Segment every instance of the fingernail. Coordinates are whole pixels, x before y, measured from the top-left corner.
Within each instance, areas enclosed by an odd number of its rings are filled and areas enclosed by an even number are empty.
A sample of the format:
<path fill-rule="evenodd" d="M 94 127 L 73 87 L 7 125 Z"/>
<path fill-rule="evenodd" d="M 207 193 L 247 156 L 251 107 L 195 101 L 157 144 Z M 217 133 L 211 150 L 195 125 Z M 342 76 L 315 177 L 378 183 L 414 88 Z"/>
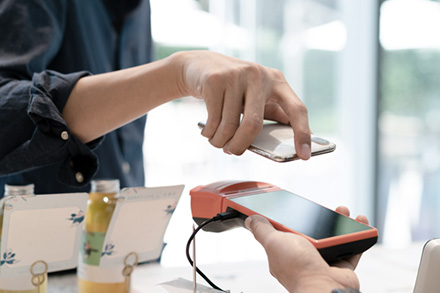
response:
<path fill-rule="evenodd" d="M 302 159 L 304 160 L 308 160 L 310 158 L 311 154 L 310 146 L 307 144 L 303 144 L 301 147 L 301 151 Z"/>
<path fill-rule="evenodd" d="M 245 225 L 247 229 L 251 230 L 251 224 L 253 219 L 249 216 L 250 217 L 247 217 L 245 221 Z"/>

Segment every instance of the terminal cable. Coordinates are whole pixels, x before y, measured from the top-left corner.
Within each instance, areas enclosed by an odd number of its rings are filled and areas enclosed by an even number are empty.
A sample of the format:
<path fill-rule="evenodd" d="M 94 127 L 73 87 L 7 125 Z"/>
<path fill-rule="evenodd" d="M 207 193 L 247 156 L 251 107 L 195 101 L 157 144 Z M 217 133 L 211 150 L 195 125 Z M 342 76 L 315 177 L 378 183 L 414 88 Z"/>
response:
<path fill-rule="evenodd" d="M 190 246 L 196 234 L 204 227 L 210 223 L 218 221 L 222 221 L 230 219 L 239 217 L 239 213 L 236 211 L 228 211 L 226 212 L 220 213 L 215 216 L 215 217 L 208 219 L 203 222 L 194 230 L 189 239 L 187 243 L 186 250 L 186 255 L 189 262 L 192 267 L 193 265 L 193 260 L 191 259 L 190 252 Z M 199 275 L 213 288 L 220 291 L 224 292 L 228 292 L 215 285 L 196 265 L 196 270 Z"/>

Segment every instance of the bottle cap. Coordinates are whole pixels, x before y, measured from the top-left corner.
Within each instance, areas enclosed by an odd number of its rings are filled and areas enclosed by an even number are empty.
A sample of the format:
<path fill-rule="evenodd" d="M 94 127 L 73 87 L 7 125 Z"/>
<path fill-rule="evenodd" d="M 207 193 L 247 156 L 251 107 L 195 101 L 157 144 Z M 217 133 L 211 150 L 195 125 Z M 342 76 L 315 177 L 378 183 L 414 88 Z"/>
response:
<path fill-rule="evenodd" d="M 92 180 L 91 185 L 91 192 L 108 193 L 115 193 L 119 192 L 120 187 L 120 183 L 118 179 L 111 179 L 107 180 Z"/>
<path fill-rule="evenodd" d="M 5 187 L 5 196 L 9 196 L 26 195 L 34 195 L 34 184 L 22 185 L 12 185 L 6 184 Z"/>

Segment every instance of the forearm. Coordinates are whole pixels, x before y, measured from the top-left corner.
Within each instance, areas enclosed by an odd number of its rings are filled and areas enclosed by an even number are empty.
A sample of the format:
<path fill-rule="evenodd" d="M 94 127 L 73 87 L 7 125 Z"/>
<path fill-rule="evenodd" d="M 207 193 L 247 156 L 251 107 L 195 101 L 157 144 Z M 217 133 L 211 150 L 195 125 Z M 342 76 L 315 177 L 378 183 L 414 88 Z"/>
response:
<path fill-rule="evenodd" d="M 78 81 L 70 95 L 62 113 L 64 119 L 72 132 L 82 141 L 86 143 L 95 139 L 145 114 L 156 107 L 170 101 L 188 95 L 183 89 L 181 78 L 181 54 L 175 54 L 167 58 L 145 65 L 108 73 L 85 77 Z"/>

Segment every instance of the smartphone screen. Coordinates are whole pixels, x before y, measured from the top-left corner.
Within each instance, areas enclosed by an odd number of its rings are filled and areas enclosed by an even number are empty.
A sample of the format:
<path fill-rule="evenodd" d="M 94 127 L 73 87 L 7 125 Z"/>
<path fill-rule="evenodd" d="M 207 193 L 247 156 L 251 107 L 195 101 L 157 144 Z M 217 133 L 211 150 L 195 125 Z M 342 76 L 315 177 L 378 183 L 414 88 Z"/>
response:
<path fill-rule="evenodd" d="M 289 192 L 285 190 L 279 190 L 270 192 L 237 197 L 227 199 L 267 217 L 291 229 L 315 239 L 321 239 L 348 234 L 371 229 L 372 228 L 359 222 L 313 202 L 298 195 Z"/>

